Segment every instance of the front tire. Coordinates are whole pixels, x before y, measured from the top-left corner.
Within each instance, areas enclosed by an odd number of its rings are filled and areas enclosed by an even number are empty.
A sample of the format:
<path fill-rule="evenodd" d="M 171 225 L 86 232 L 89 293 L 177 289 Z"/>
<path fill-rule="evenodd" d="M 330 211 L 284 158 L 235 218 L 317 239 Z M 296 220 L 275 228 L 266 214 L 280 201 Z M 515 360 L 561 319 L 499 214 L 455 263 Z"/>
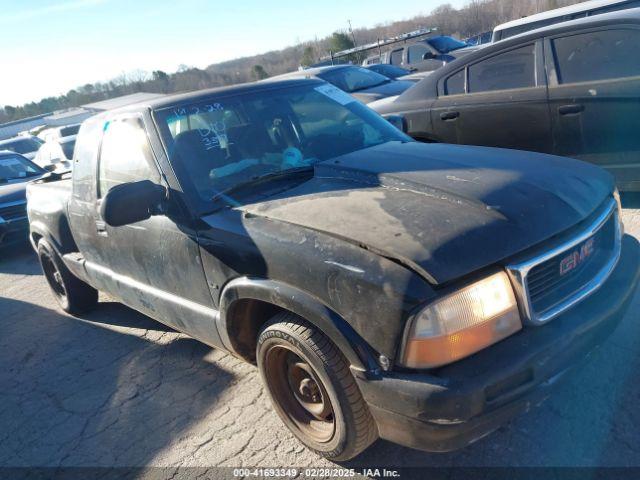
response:
<path fill-rule="evenodd" d="M 322 333 L 303 319 L 289 312 L 283 312 L 276 315 L 262 330 L 258 338 L 257 361 L 261 376 L 276 411 L 290 431 L 306 446 L 318 454 L 335 461 L 346 461 L 358 455 L 377 439 L 377 427 L 350 371 L 347 361 L 335 345 Z"/>
<path fill-rule="evenodd" d="M 98 291 L 73 275 L 68 269 L 62 260 L 45 239 L 40 239 L 38 243 L 38 255 L 45 278 L 56 300 L 62 309 L 67 312 L 73 314 L 79 314 L 94 308 L 98 301 Z"/>

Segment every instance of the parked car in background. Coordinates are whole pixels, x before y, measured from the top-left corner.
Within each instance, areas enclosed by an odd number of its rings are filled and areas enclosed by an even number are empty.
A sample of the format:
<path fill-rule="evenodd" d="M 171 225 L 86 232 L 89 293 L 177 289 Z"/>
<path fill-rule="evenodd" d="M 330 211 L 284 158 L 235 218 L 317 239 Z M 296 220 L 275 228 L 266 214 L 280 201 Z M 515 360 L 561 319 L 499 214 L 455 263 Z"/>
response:
<path fill-rule="evenodd" d="M 79 134 L 72 180 L 29 184 L 28 203 L 31 237 L 53 295 L 65 311 L 78 313 L 96 306 L 100 289 L 126 304 L 208 344 L 256 364 L 276 413 L 293 434 L 310 449 L 335 461 L 348 460 L 364 450 L 379 437 L 423 450 L 450 451 L 478 440 L 548 396 L 551 387 L 612 332 L 629 307 L 638 284 L 640 245 L 622 230 L 619 199 L 610 176 L 600 168 L 574 160 L 527 152 L 415 142 L 345 92 L 317 79 L 242 85 L 170 96 L 100 114 L 85 121 Z"/>
<path fill-rule="evenodd" d="M 0 246 L 5 246 L 20 242 L 26 242 L 28 238 L 29 225 L 27 216 L 26 201 L 26 186 L 29 181 L 39 178 L 46 172 L 23 156 L 12 151 L 0 151 Z"/>
<path fill-rule="evenodd" d="M 70 171 L 72 167 L 72 163 L 76 140 L 76 135 L 64 137 L 58 137 L 50 136 L 45 143 L 41 146 L 33 160 L 37 165 L 49 171 L 60 173 Z"/>
<path fill-rule="evenodd" d="M 381 64 L 379 63 L 366 66 L 366 68 L 380 74 L 392 79 L 398 79 L 412 73 L 411 71 L 394 65 L 386 64 Z"/>
<path fill-rule="evenodd" d="M 470 53 L 479 47 L 470 46 L 464 42 L 448 36 L 434 36 L 411 44 L 399 46 L 379 55 L 370 56 L 362 64 L 368 66 L 375 64 L 390 64 L 414 71 L 433 71 L 458 58 Z"/>
<path fill-rule="evenodd" d="M 18 135 L 23 135 L 36 136 L 36 137 L 43 131 L 50 128 L 49 126 L 45 124 L 46 125 L 40 125 L 32 128 L 27 131 L 22 132 Z"/>
<path fill-rule="evenodd" d="M 399 95 L 416 83 L 410 81 L 394 80 L 363 67 L 350 65 L 333 66 L 310 68 L 269 78 L 263 81 L 269 81 L 300 78 L 317 78 L 325 81 L 348 93 L 362 102 L 367 103 L 390 96 Z"/>
<path fill-rule="evenodd" d="M 559 23 L 580 18 L 632 8 L 640 7 L 640 0 L 588 0 L 572 5 L 556 9 L 550 10 L 504 23 L 495 27 L 492 34 L 492 41 L 496 42 L 525 32 Z"/>
<path fill-rule="evenodd" d="M 44 142 L 40 139 L 36 137 L 28 135 L 23 135 L 0 141 L 0 150 L 9 150 L 20 154 L 30 160 L 34 158 L 39 148 Z"/>
<path fill-rule="evenodd" d="M 492 38 L 493 32 L 489 31 L 487 32 L 483 32 L 464 39 L 464 42 L 471 46 L 475 46 L 484 45 L 492 42 Z"/>
<path fill-rule="evenodd" d="M 412 137 L 425 141 L 493 146 L 550 153 L 581 159 L 601 166 L 613 174 L 620 190 L 640 190 L 640 60 L 640 9 L 629 9 L 553 25 L 492 44 L 450 64 L 426 77 L 413 88 L 392 101 L 371 103 L 370 107 L 397 122 L 400 115 L 405 129 Z"/>
<path fill-rule="evenodd" d="M 81 124 L 73 124 L 59 127 L 49 128 L 41 131 L 38 136 L 41 140 L 46 141 L 50 139 L 64 138 L 74 136 L 78 133 Z"/>

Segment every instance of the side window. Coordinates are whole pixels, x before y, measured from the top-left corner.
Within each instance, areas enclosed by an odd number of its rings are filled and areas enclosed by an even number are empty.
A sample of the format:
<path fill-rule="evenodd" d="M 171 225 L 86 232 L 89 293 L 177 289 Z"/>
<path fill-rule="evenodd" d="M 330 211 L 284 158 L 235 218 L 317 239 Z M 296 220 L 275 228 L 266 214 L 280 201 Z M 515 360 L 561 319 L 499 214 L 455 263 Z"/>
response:
<path fill-rule="evenodd" d="M 510 28 L 502 31 L 498 39 L 501 40 L 512 37 L 516 35 L 531 31 L 540 28 L 562 22 L 570 20 L 572 18 L 568 17 L 555 17 L 550 19 L 527 23 Z"/>
<path fill-rule="evenodd" d="M 408 47 L 407 53 L 408 63 L 411 64 L 421 62 L 424 54 L 430 49 L 425 45 L 418 44 L 414 45 Z"/>
<path fill-rule="evenodd" d="M 535 62 L 534 45 L 532 44 L 502 53 L 481 61 L 469 67 L 467 93 L 472 93 L 530 87 L 535 87 Z"/>
<path fill-rule="evenodd" d="M 390 63 L 394 65 L 400 65 L 402 62 L 402 57 L 403 49 L 397 49 L 399 50 L 392 51 L 391 54 L 390 59 Z"/>
<path fill-rule="evenodd" d="M 640 75 L 640 61 L 638 61 L 638 51 L 640 47 L 640 31 L 631 29 L 620 29 L 616 30 L 605 30 L 580 34 L 559 38 L 552 40 L 556 63 L 559 83 L 572 83 L 629 77 Z"/>
<path fill-rule="evenodd" d="M 100 154 L 98 174 L 98 197 L 103 197 L 109 189 L 119 184 L 149 179 L 153 181 L 159 181 L 159 174 L 153 162 L 153 155 L 143 125 L 139 119 L 125 119 L 123 120 L 113 120 L 106 123 L 104 127 L 104 132 Z"/>
<path fill-rule="evenodd" d="M 76 140 L 76 145 L 74 153 L 73 180 L 73 194 L 76 198 L 85 200 L 93 197 L 95 193 L 95 188 L 93 183 L 95 179 L 95 170 L 100 142 L 102 137 L 104 122 L 99 119 L 94 117 L 83 122 Z"/>
<path fill-rule="evenodd" d="M 445 95 L 454 95 L 461 94 L 465 93 L 465 69 L 462 69 L 448 77 L 445 81 Z"/>

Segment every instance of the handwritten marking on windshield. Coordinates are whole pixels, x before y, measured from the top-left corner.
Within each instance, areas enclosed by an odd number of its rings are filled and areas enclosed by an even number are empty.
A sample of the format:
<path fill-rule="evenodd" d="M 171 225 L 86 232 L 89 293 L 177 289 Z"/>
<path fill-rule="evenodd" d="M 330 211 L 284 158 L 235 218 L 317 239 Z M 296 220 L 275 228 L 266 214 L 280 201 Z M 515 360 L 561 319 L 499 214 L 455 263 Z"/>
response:
<path fill-rule="evenodd" d="M 325 261 L 324 263 L 340 267 L 341 268 L 357 273 L 364 273 L 364 270 L 361 269 L 353 266 L 343 264 L 338 262 L 332 261 Z"/>
<path fill-rule="evenodd" d="M 472 180 L 465 179 L 452 175 L 448 175 L 445 177 L 449 180 L 463 182 L 473 183 L 477 183 L 477 177 Z"/>

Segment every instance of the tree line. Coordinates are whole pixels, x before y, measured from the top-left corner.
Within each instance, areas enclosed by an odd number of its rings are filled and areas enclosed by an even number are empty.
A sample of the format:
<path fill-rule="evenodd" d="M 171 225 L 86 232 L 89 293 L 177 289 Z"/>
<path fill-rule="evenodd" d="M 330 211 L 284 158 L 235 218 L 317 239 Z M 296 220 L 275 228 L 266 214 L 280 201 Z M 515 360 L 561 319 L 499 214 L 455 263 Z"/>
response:
<path fill-rule="evenodd" d="M 409 19 L 380 24 L 370 28 L 357 28 L 352 31 L 338 31 L 327 37 L 301 43 L 279 50 L 210 65 L 204 69 L 181 65 L 174 74 L 158 70 L 150 72 L 139 71 L 129 72 L 109 81 L 83 85 L 70 90 L 65 94 L 18 106 L 5 105 L 0 111 L 0 123 L 16 120 L 45 113 L 77 107 L 85 104 L 139 92 L 166 93 L 189 91 L 257 80 L 298 69 L 302 65 L 310 65 L 328 54 L 354 46 L 354 41 L 360 45 L 424 27 L 435 27 L 440 34 L 456 36 L 462 38 L 493 29 L 495 25 L 511 20 L 543 11 L 576 3 L 584 0 L 470 0 L 459 10 L 448 4 L 440 5 L 428 14 L 421 14 Z"/>

